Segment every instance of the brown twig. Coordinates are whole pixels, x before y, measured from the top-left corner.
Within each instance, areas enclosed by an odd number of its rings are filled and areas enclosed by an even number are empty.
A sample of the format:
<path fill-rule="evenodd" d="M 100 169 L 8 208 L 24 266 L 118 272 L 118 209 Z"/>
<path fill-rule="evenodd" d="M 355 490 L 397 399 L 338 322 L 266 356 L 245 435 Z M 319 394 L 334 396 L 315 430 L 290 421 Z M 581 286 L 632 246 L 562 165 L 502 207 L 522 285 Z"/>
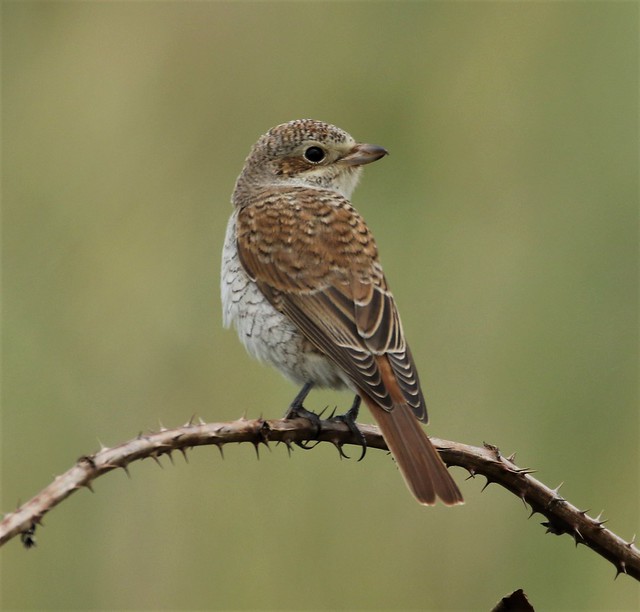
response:
<path fill-rule="evenodd" d="M 126 469 L 131 462 L 146 458 L 156 459 L 163 455 L 205 445 L 215 445 L 222 451 L 223 446 L 231 442 L 251 442 L 256 448 L 271 441 L 285 443 L 289 449 L 293 443 L 318 440 L 332 443 L 340 449 L 345 444 L 360 444 L 360 440 L 344 423 L 337 420 L 324 420 L 319 422 L 319 427 L 307 419 L 300 418 L 289 420 L 242 420 L 225 423 L 189 423 L 180 428 L 166 429 L 150 434 L 141 434 L 136 438 L 115 447 L 103 448 L 94 454 L 80 457 L 75 465 L 14 512 L 7 514 L 0 523 L 0 546 L 20 533 L 24 546 L 34 546 L 34 531 L 46 513 L 78 489 L 89 488 L 96 478 L 116 468 Z M 547 532 L 559 535 L 567 533 L 579 544 L 584 544 L 614 564 L 617 574 L 623 573 L 640 580 L 640 552 L 633 541 L 626 542 L 606 528 L 600 516 L 592 518 L 562 498 L 556 489 L 549 488 L 531 476 L 532 470 L 517 467 L 510 458 L 503 457 L 497 448 L 486 444 L 481 448 L 435 438 L 430 438 L 446 463 L 465 468 L 472 476 L 479 475 L 486 477 L 487 484 L 495 482 L 515 494 L 531 507 L 531 514 L 539 513 L 545 516 Z M 358 425 L 370 448 L 388 450 L 377 427 L 369 425 Z"/>

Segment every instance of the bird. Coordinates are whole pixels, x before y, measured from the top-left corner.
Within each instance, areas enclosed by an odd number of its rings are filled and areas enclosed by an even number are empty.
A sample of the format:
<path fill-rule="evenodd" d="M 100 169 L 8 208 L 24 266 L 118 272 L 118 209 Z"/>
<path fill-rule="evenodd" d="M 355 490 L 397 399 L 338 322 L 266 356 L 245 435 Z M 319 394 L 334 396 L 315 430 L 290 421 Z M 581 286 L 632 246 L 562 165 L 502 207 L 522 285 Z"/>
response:
<path fill-rule="evenodd" d="M 368 406 L 408 487 L 420 504 L 431 506 L 439 498 L 446 506 L 464 503 L 459 489 L 421 425 L 427 422 L 427 410 L 414 360 L 406 340 L 396 303 L 385 278 L 372 232 L 349 200 L 361 175 L 363 166 L 387 156 L 387 150 L 379 145 L 360 143 L 342 129 L 319 120 L 299 119 L 275 126 L 260 137 L 250 150 L 232 193 L 233 210 L 227 226 L 222 255 L 221 288 L 224 327 L 234 326 L 249 355 L 278 369 L 288 379 L 302 387 L 286 415 L 294 416 L 313 387 L 351 390 L 356 396 L 348 414 L 355 422 L 361 399 Z"/>

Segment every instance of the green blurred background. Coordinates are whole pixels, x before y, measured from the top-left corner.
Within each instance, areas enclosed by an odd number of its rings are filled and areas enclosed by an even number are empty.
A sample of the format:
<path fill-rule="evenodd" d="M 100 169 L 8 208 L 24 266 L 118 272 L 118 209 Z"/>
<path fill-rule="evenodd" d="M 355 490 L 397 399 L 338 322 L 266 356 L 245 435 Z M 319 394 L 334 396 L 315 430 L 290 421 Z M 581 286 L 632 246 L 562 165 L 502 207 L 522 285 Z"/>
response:
<path fill-rule="evenodd" d="M 160 3 L 2 2 L 3 286 L 2 511 L 26 500 L 85 453 L 129 439 L 141 431 L 182 424 L 195 413 L 207 421 L 281 415 L 296 391 L 282 376 L 249 359 L 233 332 L 221 329 L 219 261 L 231 190 L 251 144 L 270 126 L 295 118 L 312 117 L 338 124 L 360 140 L 383 144 L 392 156 L 368 168 L 354 199 L 373 229 L 423 379 L 434 435 L 474 444 L 494 443 L 553 487 L 564 481 L 563 493 L 573 504 L 604 512 L 612 530 L 629 539 L 638 530 L 638 5 L 634 3 L 428 3 Z M 507 593 L 522 587 L 539 609 L 636 609 L 638 584 L 616 574 L 612 565 L 569 539 L 550 537 L 514 496 L 453 469 L 468 503 L 460 509 L 421 508 L 412 500 L 388 455 L 371 451 L 364 462 L 342 461 L 329 446 L 306 452 L 274 448 L 256 461 L 253 447 L 227 447 L 223 462 L 215 449 L 201 448 L 163 470 L 148 461 L 99 479 L 95 494 L 79 492 L 47 516 L 35 550 L 26 552 L 16 540 L 2 550 L 2 606 L 6 609 L 488 609 Z M 347 394 L 314 392 L 308 406 L 350 404 Z"/>

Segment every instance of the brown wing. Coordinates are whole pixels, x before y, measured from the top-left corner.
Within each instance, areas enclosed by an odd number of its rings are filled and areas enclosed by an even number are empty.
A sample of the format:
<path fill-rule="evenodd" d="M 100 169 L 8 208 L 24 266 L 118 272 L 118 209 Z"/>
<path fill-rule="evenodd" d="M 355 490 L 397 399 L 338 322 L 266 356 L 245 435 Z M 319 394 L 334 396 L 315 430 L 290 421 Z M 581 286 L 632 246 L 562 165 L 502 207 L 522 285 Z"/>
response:
<path fill-rule="evenodd" d="M 298 187 L 273 194 L 273 187 L 238 212 L 237 233 L 239 256 L 244 267 L 273 306 L 288 316 L 313 344 L 345 371 L 353 383 L 384 409 L 389 410 L 402 399 L 409 404 L 418 418 L 426 423 L 426 409 L 413 359 L 405 341 L 400 320 L 392 294 L 388 290 L 373 238 L 364 221 L 347 200 L 334 193 Z M 390 389 L 381 370 L 381 359 L 388 362 L 403 397 L 398 399 L 397 389 Z"/>

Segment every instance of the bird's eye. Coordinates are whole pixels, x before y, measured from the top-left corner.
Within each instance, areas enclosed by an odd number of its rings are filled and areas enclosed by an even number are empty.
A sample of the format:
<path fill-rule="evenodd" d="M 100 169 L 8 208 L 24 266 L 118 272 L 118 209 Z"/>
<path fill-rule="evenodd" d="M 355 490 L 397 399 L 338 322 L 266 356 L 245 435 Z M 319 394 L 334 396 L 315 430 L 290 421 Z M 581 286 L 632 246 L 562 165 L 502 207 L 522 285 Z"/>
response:
<path fill-rule="evenodd" d="M 315 164 L 320 163 L 324 159 L 326 155 L 324 150 L 318 146 L 311 146 L 305 150 L 304 154 L 304 158 L 308 161 Z"/>

